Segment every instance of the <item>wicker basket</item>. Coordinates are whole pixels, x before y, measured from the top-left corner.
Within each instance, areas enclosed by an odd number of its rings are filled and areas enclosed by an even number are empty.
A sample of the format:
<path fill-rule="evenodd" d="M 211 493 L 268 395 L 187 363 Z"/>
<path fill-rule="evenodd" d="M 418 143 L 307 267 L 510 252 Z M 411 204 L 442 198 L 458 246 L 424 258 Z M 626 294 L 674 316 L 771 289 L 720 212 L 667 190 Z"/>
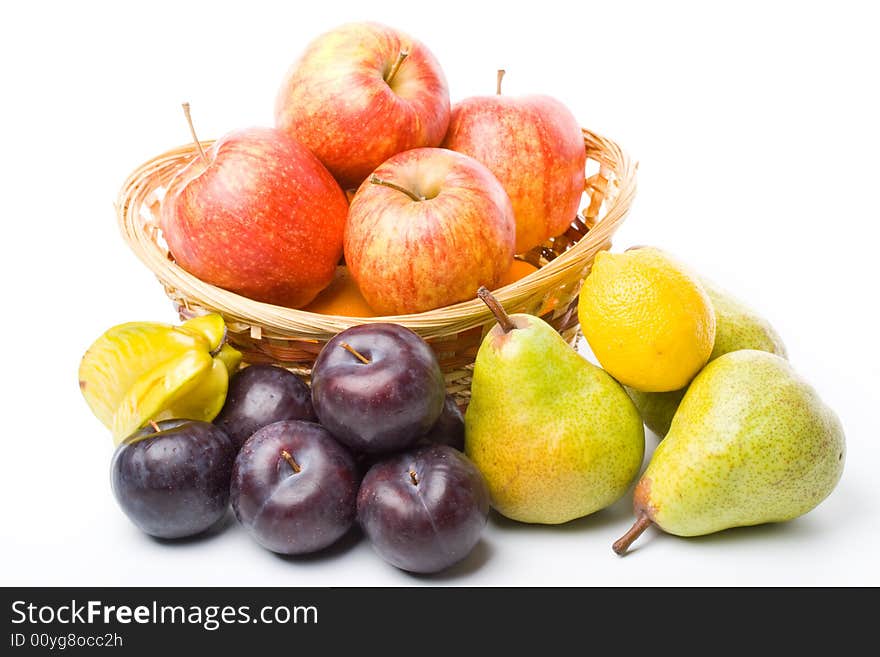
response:
<path fill-rule="evenodd" d="M 429 342 L 436 351 L 447 382 L 447 388 L 464 405 L 469 395 L 471 368 L 484 333 L 495 321 L 484 304 L 476 299 L 422 313 L 397 316 L 362 318 L 317 314 L 258 302 L 206 283 L 183 270 L 171 258 L 158 227 L 158 208 L 169 180 L 197 154 L 194 143 L 167 152 L 146 162 L 132 173 L 122 187 L 117 202 L 118 219 L 124 238 L 136 254 L 157 276 L 183 319 L 208 311 L 218 312 L 227 320 L 229 342 L 244 353 L 245 363 L 277 363 L 306 376 L 323 344 L 340 331 L 357 324 L 390 321 L 409 327 Z M 577 338 L 577 294 L 597 252 L 610 247 L 611 237 L 626 215 L 636 192 L 636 165 L 613 141 L 583 130 L 587 161 L 585 180 L 585 206 L 566 233 L 521 256 L 540 269 L 494 292 L 508 312 L 524 312 L 544 317 L 572 344 Z"/>

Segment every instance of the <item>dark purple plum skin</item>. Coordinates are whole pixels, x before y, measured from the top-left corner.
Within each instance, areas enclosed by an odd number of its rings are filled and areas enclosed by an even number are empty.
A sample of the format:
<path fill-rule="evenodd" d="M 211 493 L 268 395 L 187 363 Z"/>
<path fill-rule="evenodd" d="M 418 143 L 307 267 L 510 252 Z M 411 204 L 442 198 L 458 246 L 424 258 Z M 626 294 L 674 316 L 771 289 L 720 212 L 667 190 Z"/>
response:
<path fill-rule="evenodd" d="M 145 533 L 158 538 L 171 539 L 193 536 L 208 529 L 223 517 L 229 505 L 229 487 L 236 448 L 223 430 L 210 423 L 191 420 L 167 420 L 157 423 L 158 433 L 151 427 L 144 428 L 123 441 L 115 451 L 111 465 L 111 486 L 118 503 L 130 520 Z"/>
<path fill-rule="evenodd" d="M 291 555 L 311 553 L 331 545 L 348 531 L 356 519 L 356 498 L 360 478 L 355 460 L 349 451 L 337 442 L 326 429 L 316 423 L 301 421 L 281 421 L 262 428 L 246 441 L 235 460 L 231 486 L 231 502 L 236 518 L 258 543 L 272 552 Z M 300 469 L 297 474 L 281 452 L 286 450 Z"/>
<path fill-rule="evenodd" d="M 477 543 L 487 522 L 489 510 L 489 493 L 481 473 L 465 455 L 447 445 L 428 445 L 393 456 L 372 466 L 362 482 L 357 501 L 358 521 L 378 554 L 389 563 L 401 569 L 416 573 L 434 573 L 446 569 L 466 557 Z"/>
<path fill-rule="evenodd" d="M 225 431 L 239 449 L 250 436 L 264 426 L 283 420 L 318 420 L 312 406 L 310 388 L 296 375 L 281 367 L 260 364 L 250 366 L 236 373 L 230 381 L 226 401 L 219 415 L 214 419 L 214 423 Z"/>
<path fill-rule="evenodd" d="M 445 382 L 434 352 L 417 334 L 401 326 L 387 323 L 354 326 L 338 334 L 327 343 L 318 356 L 312 371 L 312 402 L 319 420 L 337 439 L 355 451 L 374 454 L 392 452 L 412 445 L 432 427 L 442 412 L 445 396 Z M 367 365 L 344 348 L 343 344 L 349 345 L 370 361 Z"/>
<path fill-rule="evenodd" d="M 452 395 L 447 395 L 439 418 L 428 432 L 422 439 L 422 443 L 438 444 L 447 445 L 463 452 L 465 441 L 465 433 L 464 416 Z"/>
<path fill-rule="evenodd" d="M 464 417 L 452 395 L 447 395 L 441 415 L 429 431 L 416 442 L 415 446 L 422 446 L 434 444 L 445 444 L 464 453 Z M 354 454 L 363 475 L 375 464 L 387 458 L 389 453 L 375 454 L 358 452 Z"/>

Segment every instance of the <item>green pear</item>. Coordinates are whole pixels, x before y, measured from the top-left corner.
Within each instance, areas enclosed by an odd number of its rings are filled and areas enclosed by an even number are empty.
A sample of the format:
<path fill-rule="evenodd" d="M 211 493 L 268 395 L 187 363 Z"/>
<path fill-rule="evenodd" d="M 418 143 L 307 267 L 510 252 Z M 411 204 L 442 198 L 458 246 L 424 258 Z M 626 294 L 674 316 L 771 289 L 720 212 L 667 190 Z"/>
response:
<path fill-rule="evenodd" d="M 522 522 L 552 524 L 561 523 L 593 513 L 612 504 L 625 494 L 640 469 L 644 453 L 644 428 L 635 406 L 615 379 L 577 354 L 549 324 L 534 316 L 522 314 L 507 315 L 495 299 L 482 287 L 479 294 L 496 315 L 499 323 L 488 332 L 479 349 L 474 367 L 470 401 L 465 418 L 465 451 L 485 476 L 494 508 L 507 517 Z"/>
<path fill-rule="evenodd" d="M 673 418 L 688 387 L 679 390 L 664 392 L 644 392 L 625 386 L 625 390 L 636 406 L 644 423 L 661 441 L 668 432 Z"/>
<path fill-rule="evenodd" d="M 780 337 L 770 324 L 741 301 L 702 278 L 701 282 L 712 302 L 716 317 L 716 333 L 713 351 L 710 356 L 709 362 L 727 353 L 745 349 L 754 349 L 776 354 L 784 358 L 787 356 L 785 347 Z M 627 392 L 637 407 L 646 425 L 661 439 L 668 433 L 673 417 L 687 389 L 659 393 L 639 391 L 626 386 Z"/>
<path fill-rule="evenodd" d="M 668 533 L 683 536 L 705 535 L 728 528 L 791 520 L 810 511 L 832 492 L 844 468 L 845 446 L 844 432 L 836 415 L 820 399 L 814 389 L 796 374 L 788 361 L 776 355 L 756 350 L 740 350 L 724 355 L 707 365 L 689 386 L 667 436 L 659 445 L 635 489 L 634 508 L 637 519 L 631 530 L 613 546 L 621 554 L 638 535 L 653 523 Z"/>

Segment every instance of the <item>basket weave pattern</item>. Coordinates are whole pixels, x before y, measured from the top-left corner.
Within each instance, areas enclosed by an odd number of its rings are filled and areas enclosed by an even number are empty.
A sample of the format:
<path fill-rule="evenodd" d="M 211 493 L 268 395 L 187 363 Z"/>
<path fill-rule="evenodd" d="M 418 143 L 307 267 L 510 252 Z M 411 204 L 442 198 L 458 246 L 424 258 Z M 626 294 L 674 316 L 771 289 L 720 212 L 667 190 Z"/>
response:
<path fill-rule="evenodd" d="M 228 325 L 228 342 L 243 352 L 245 363 L 276 363 L 306 376 L 323 344 L 340 331 L 357 324 L 391 321 L 412 329 L 433 345 L 446 378 L 447 388 L 464 405 L 469 394 L 472 365 L 484 333 L 495 323 L 489 309 L 477 299 L 413 315 L 361 318 L 317 314 L 258 302 L 203 282 L 175 264 L 159 230 L 159 205 L 170 179 L 198 154 L 194 143 L 161 154 L 138 167 L 123 184 L 117 200 L 117 216 L 123 236 L 134 252 L 158 278 L 182 319 L 208 311 L 221 313 Z M 612 141 L 584 129 L 584 140 L 587 157 L 583 209 L 565 233 L 520 256 L 540 269 L 493 292 L 508 312 L 521 312 L 538 315 L 554 326 L 571 344 L 577 339 L 577 294 L 597 252 L 610 247 L 611 238 L 628 211 L 636 191 L 636 164 Z M 214 142 L 201 142 L 206 149 Z"/>

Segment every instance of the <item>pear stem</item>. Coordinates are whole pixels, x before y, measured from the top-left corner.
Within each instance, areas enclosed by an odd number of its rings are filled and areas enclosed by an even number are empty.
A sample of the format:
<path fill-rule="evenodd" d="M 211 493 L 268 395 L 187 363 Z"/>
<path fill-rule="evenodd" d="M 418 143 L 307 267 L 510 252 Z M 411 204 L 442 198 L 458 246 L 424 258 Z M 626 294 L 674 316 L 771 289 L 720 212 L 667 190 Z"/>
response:
<path fill-rule="evenodd" d="M 410 469 L 409 474 L 413 485 L 418 485 L 419 481 L 416 473 L 414 470 Z"/>
<path fill-rule="evenodd" d="M 504 69 L 497 69 L 496 86 L 496 95 L 501 95 L 502 80 L 506 72 Z"/>
<path fill-rule="evenodd" d="M 206 168 L 210 163 L 202 146 L 201 143 L 197 137 L 191 115 L 190 106 L 189 102 L 183 102 L 182 106 L 193 140 L 197 147 L 201 159 Z"/>
<path fill-rule="evenodd" d="M 151 419 L 149 422 L 149 424 L 154 431 L 154 432 L 159 433 L 160 429 L 156 421 Z"/>
<path fill-rule="evenodd" d="M 645 512 L 640 512 L 631 528 L 619 539 L 613 544 L 612 548 L 615 553 L 619 555 L 623 555 L 634 541 L 649 527 L 654 523 Z"/>
<path fill-rule="evenodd" d="M 281 455 L 287 462 L 293 470 L 295 474 L 301 473 L 301 468 L 288 451 L 282 449 Z"/>
<path fill-rule="evenodd" d="M 352 354 L 357 358 L 364 364 L 370 364 L 371 360 L 364 356 L 349 344 L 341 341 L 340 346 L 347 351 Z"/>
<path fill-rule="evenodd" d="M 401 65 L 406 58 L 410 53 L 405 49 L 400 51 L 396 60 L 389 71 L 385 79 L 386 83 L 390 85 L 399 70 Z"/>
<path fill-rule="evenodd" d="M 424 197 L 417 195 L 411 191 L 397 184 L 380 178 L 374 174 L 369 179 L 369 183 L 385 186 L 405 194 L 410 197 L 413 201 L 420 202 L 426 200 Z"/>
<path fill-rule="evenodd" d="M 509 316 L 495 297 L 491 294 L 487 288 L 481 286 L 477 292 L 478 297 L 489 307 L 503 331 L 507 333 L 516 328 Z"/>

